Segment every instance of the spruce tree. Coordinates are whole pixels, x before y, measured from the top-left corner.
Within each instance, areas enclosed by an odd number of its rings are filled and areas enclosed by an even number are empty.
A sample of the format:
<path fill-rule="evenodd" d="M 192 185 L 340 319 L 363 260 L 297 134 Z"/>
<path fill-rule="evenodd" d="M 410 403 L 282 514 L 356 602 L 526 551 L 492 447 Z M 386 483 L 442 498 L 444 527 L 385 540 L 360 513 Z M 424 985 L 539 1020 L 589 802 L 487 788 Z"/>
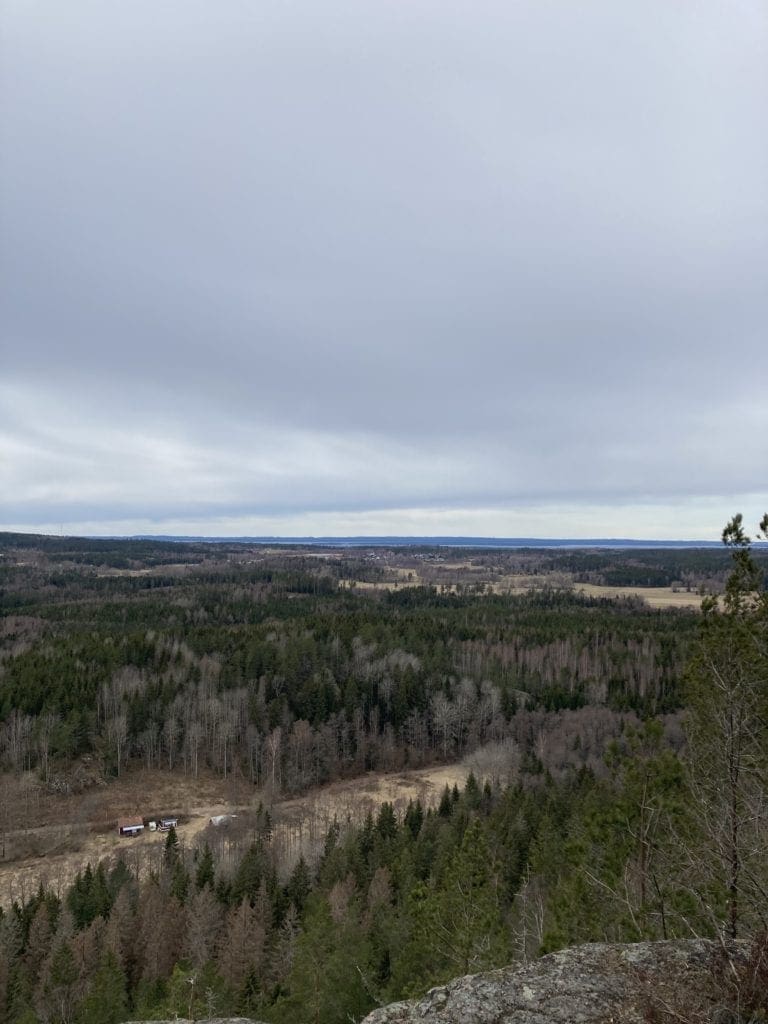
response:
<path fill-rule="evenodd" d="M 311 890 L 311 874 L 305 858 L 302 854 L 291 874 L 285 889 L 285 895 L 288 902 L 292 902 L 299 914 L 301 914 L 306 900 Z"/>
<path fill-rule="evenodd" d="M 417 799 L 415 803 L 410 799 L 406 811 L 404 821 L 405 826 L 410 832 L 413 838 L 417 837 L 421 829 L 424 818 L 424 812 L 421 802 Z"/>

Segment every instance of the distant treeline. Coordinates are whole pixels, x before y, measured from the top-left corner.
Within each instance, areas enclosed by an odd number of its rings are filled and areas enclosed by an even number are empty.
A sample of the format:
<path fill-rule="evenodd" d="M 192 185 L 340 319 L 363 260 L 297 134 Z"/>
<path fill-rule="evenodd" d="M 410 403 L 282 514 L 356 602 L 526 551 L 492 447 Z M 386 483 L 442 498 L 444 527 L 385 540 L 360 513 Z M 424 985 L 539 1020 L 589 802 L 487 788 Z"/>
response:
<path fill-rule="evenodd" d="M 577 581 L 624 587 L 667 587 L 678 583 L 696 591 L 703 581 L 721 581 L 730 569 L 730 554 L 722 549 L 672 549 L 613 553 L 605 552 L 571 552 L 553 557 L 550 567 L 573 573 Z M 755 556 L 758 563 L 768 563 L 768 553 L 757 552 Z"/>
<path fill-rule="evenodd" d="M 722 576 L 729 567 L 729 555 L 719 546 L 673 546 L 584 549 L 562 547 L 555 542 L 546 547 L 493 548 L 487 545 L 450 547 L 450 538 L 440 547 L 414 542 L 398 547 L 398 538 L 380 538 L 378 542 L 389 550 L 400 550 L 405 557 L 450 559 L 472 559 L 517 567 L 522 565 L 546 571 L 564 570 L 581 576 L 582 580 L 622 586 L 667 586 L 674 582 Z M 282 559 L 275 551 L 275 543 L 258 543 L 242 538 L 207 541 L 203 539 L 103 538 L 85 538 L 0 532 L 0 566 L 4 552 L 40 553 L 49 564 L 70 563 L 75 566 L 105 567 L 122 569 L 247 558 L 250 552 L 260 558 L 269 550 L 271 561 L 278 565 Z M 324 564 L 332 573 L 345 546 L 309 540 L 278 544 L 285 558 L 304 558 L 308 561 L 325 550 L 334 558 Z M 365 539 L 357 538 L 359 542 L 344 552 L 342 564 L 365 571 Z M 768 562 L 768 551 L 755 551 L 756 560 Z M 379 550 L 370 546 L 371 555 Z"/>

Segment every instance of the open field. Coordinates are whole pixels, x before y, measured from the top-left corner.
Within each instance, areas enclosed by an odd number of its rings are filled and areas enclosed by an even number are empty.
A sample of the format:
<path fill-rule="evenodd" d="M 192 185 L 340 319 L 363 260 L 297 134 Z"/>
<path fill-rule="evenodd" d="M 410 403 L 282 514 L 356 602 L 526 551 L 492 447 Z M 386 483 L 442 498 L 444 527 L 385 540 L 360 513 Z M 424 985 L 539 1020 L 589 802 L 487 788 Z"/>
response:
<path fill-rule="evenodd" d="M 582 583 L 574 583 L 569 579 L 524 575 L 509 575 L 491 580 L 476 579 L 474 586 L 481 582 L 486 592 L 498 594 L 523 594 L 548 586 L 571 590 L 589 597 L 617 599 L 631 597 L 642 599 L 652 608 L 700 608 L 702 597 L 697 593 L 665 587 L 621 587 Z M 344 579 L 339 582 L 342 587 L 359 591 L 390 591 L 413 587 L 434 585 L 443 593 L 457 593 L 460 587 L 473 583 L 471 579 L 465 578 L 463 584 L 453 583 L 435 583 L 429 579 L 420 577 L 417 573 L 410 573 L 408 578 L 375 582 Z"/>
<path fill-rule="evenodd" d="M 299 797 L 270 802 L 268 795 L 241 778 L 222 779 L 212 775 L 193 778 L 159 772 L 136 772 L 78 796 L 59 797 L 40 792 L 42 787 L 32 778 L 4 779 L 6 798 L 20 800 L 20 815 L 6 812 L 7 828 L 3 836 L 3 859 L 0 863 L 0 906 L 29 896 L 42 882 L 61 895 L 85 864 L 122 857 L 140 873 L 158 865 L 166 836 L 148 831 L 132 839 L 117 836 L 115 823 L 118 816 L 179 814 L 178 836 L 183 844 L 191 848 L 206 830 L 212 845 L 246 843 L 254 836 L 255 811 L 261 801 L 270 808 L 274 824 L 273 842 L 281 846 L 284 859 L 293 863 L 301 853 L 310 856 L 321 846 L 332 820 L 358 822 L 388 800 L 402 813 L 410 799 L 420 799 L 425 806 L 436 805 L 446 784 L 463 786 L 470 769 L 464 763 L 390 774 L 375 773 L 321 787 Z M 226 814 L 238 815 L 229 828 L 213 828 L 209 818 Z"/>
<path fill-rule="evenodd" d="M 696 593 L 673 589 L 668 587 L 618 587 L 588 584 L 579 584 L 574 588 L 588 597 L 608 597 L 612 598 L 631 597 L 639 597 L 652 607 L 659 608 L 691 608 L 700 609 L 702 600 L 702 596 Z"/>

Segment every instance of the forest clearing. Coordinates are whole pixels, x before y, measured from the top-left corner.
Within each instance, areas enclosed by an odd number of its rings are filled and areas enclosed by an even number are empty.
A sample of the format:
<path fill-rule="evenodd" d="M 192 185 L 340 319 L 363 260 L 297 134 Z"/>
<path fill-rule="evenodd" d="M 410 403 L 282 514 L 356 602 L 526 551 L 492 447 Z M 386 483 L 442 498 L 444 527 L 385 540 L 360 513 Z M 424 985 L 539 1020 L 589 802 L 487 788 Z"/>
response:
<path fill-rule="evenodd" d="M 94 866 L 100 861 L 116 862 L 120 858 L 140 873 L 159 863 L 166 838 L 164 832 L 147 830 L 132 838 L 117 835 L 116 820 L 125 810 L 145 817 L 161 807 L 179 814 L 178 838 L 183 846 L 191 849 L 209 829 L 211 841 L 224 836 L 241 842 L 254 828 L 255 812 L 260 803 L 269 810 L 273 824 L 273 845 L 283 848 L 287 863 L 293 864 L 301 853 L 308 855 L 322 842 L 332 821 L 360 823 L 369 812 L 375 813 L 384 802 L 389 802 L 400 815 L 410 800 L 420 800 L 425 809 L 436 805 L 446 785 L 463 787 L 470 770 L 468 762 L 389 774 L 379 772 L 322 786 L 299 796 L 271 801 L 267 792 L 255 788 L 237 774 L 225 780 L 207 771 L 197 779 L 155 771 L 134 771 L 86 793 L 61 796 L 45 793 L 35 776 L 4 777 L 1 784 L 7 824 L 2 837 L 3 859 L 0 863 L 0 907 L 29 898 L 41 884 L 61 895 L 88 863 Z M 211 817 L 233 817 L 222 828 L 211 825 Z"/>
<path fill-rule="evenodd" d="M 694 592 L 682 591 L 668 587 L 624 587 L 582 583 L 578 584 L 568 583 L 565 589 L 572 590 L 585 596 L 614 599 L 618 600 L 632 598 L 646 602 L 651 608 L 700 608 L 702 596 Z M 531 581 L 530 577 L 509 577 L 498 581 L 483 584 L 488 593 L 506 595 L 522 595 L 544 585 L 542 580 Z M 424 586 L 424 580 L 417 578 L 381 582 L 342 580 L 339 584 L 346 589 L 365 591 L 395 591 L 409 587 L 414 588 Z M 460 584 L 450 583 L 441 585 L 441 593 L 458 593 Z"/>
<path fill-rule="evenodd" d="M 619 599 L 630 597 L 644 600 L 651 608 L 687 608 L 700 609 L 702 600 L 702 595 L 684 590 L 679 590 L 668 587 L 615 587 L 591 584 L 579 584 L 575 589 L 587 597 L 605 597 Z"/>

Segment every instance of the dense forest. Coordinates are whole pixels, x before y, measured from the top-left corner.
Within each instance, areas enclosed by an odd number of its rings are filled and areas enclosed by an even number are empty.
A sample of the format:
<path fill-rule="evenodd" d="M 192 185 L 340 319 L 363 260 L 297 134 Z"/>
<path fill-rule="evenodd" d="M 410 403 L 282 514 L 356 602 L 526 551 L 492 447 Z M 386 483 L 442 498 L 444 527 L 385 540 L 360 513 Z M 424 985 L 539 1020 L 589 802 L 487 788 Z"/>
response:
<path fill-rule="evenodd" d="M 3 611 L 0 675 L 0 758 L 8 769 L 50 771 L 52 765 L 92 751 L 117 775 L 133 760 L 195 774 L 204 763 L 225 774 L 237 763 L 254 782 L 294 791 L 345 774 L 452 759 L 481 744 L 520 732 L 517 713 L 595 707 L 645 715 L 671 713 L 680 707 L 679 680 L 697 619 L 689 610 L 651 610 L 636 599 L 587 598 L 552 584 L 524 594 L 457 592 L 426 585 L 359 593 L 338 586 L 340 577 L 381 575 L 381 567 L 315 559 L 302 552 L 211 558 L 210 548 L 129 542 L 102 547 L 48 552 L 9 547 L 1 570 Z"/>
<path fill-rule="evenodd" d="M 462 554 L 462 575 L 444 576 L 450 552 L 317 552 L 190 544 L 2 537 L 0 661 L 0 755 L 7 773 L 33 773 L 46 785 L 66 785 L 68 767 L 84 756 L 96 760 L 107 780 L 143 767 L 196 777 L 203 770 L 244 777 L 264 799 L 251 828 L 230 838 L 210 829 L 193 845 L 172 830 L 149 869 L 121 860 L 89 865 L 64 892 L 42 889 L 4 909 L 0 925 L 0 1015 L 10 1023 L 115 1024 L 120 1020 L 243 1014 L 269 1021 L 349 1022 L 384 1002 L 423 992 L 439 981 L 583 941 L 708 936 L 751 937 L 767 927 L 766 805 L 768 775 L 768 606 L 761 565 L 736 519 L 726 532 L 727 551 Z M 484 773 L 445 791 L 435 808 L 413 800 L 401 815 L 388 802 L 363 822 L 333 820 L 315 858 L 289 860 L 274 839 L 269 801 L 340 778 L 454 760 L 484 751 Z M 570 584 L 582 576 L 607 584 L 680 585 L 722 595 L 705 598 L 702 611 L 652 608 L 638 598 L 584 597 Z M 498 593 L 493 582 L 510 571 L 537 579 L 526 592 Z"/>

